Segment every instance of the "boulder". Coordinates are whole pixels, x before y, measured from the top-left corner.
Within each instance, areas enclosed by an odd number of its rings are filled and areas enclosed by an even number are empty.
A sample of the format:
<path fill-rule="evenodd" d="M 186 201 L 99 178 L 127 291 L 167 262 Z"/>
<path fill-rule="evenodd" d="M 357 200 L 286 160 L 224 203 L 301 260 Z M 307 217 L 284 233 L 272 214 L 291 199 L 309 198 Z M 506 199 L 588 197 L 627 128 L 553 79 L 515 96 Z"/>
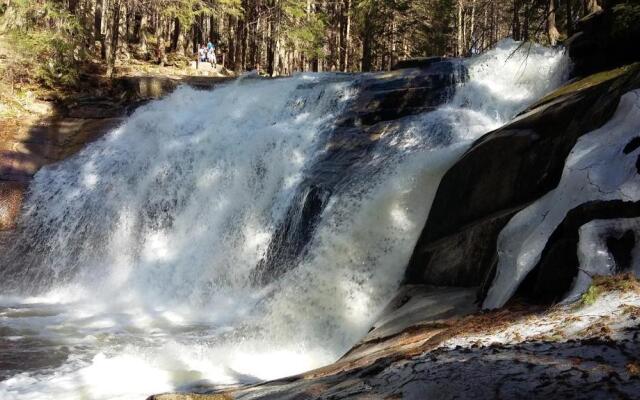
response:
<path fill-rule="evenodd" d="M 623 94 L 640 86 L 640 63 L 614 70 L 600 73 L 572 83 L 558 90 L 531 107 L 507 125 L 480 138 L 444 176 L 436 194 L 427 222 L 418 241 L 406 271 L 405 282 L 409 284 L 468 286 L 486 285 L 492 281 L 492 272 L 497 261 L 496 240 L 499 233 L 514 214 L 558 185 L 566 158 L 579 137 L 603 125 L 613 114 Z"/>
<path fill-rule="evenodd" d="M 433 64 L 444 60 L 444 57 L 420 57 L 418 58 L 412 58 L 400 61 L 391 69 L 394 70 L 412 68 L 427 68 Z"/>
<path fill-rule="evenodd" d="M 604 10 L 590 14 L 577 23 L 577 32 L 564 42 L 574 63 L 574 76 L 585 76 L 597 72 L 618 67 L 625 64 L 640 61 L 640 26 L 637 21 L 640 16 L 640 4 L 636 1 L 613 0 L 606 2 Z"/>
<path fill-rule="evenodd" d="M 597 220 L 610 220 L 624 218 L 635 218 L 640 217 L 640 202 L 611 200 L 609 201 L 594 201 L 582 204 L 568 212 L 564 220 L 555 230 L 547 242 L 540 259 L 535 269 L 531 271 L 519 289 L 519 293 L 533 302 L 542 303 L 549 303 L 561 300 L 569 290 L 578 272 L 579 264 L 578 253 L 579 231 L 582 226 L 590 221 Z M 618 265 L 617 272 L 623 272 L 631 267 L 630 263 L 631 253 L 637 239 L 632 231 L 628 231 L 618 239 L 613 235 L 607 239 L 608 247 Z"/>

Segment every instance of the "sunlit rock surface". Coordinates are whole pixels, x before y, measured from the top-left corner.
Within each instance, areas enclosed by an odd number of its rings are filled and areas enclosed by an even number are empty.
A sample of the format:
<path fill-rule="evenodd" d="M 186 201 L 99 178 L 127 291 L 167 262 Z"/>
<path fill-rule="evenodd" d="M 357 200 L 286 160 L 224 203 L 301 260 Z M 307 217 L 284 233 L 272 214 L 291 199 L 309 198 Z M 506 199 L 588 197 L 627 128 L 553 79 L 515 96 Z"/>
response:
<path fill-rule="evenodd" d="M 580 137 L 602 126 L 613 116 L 622 95 L 640 86 L 640 65 L 632 65 L 621 69 L 600 74 L 569 84 L 543 99 L 509 124 L 479 139 L 445 175 L 439 188 L 426 225 L 418 242 L 407 271 L 406 282 L 442 285 L 485 286 L 485 291 L 493 279 L 493 271 L 497 261 L 497 236 L 516 213 L 557 186 L 560 180 L 566 159 Z"/>
<path fill-rule="evenodd" d="M 441 320 L 436 324 L 415 324 L 396 334 L 376 342 L 377 351 L 345 358 L 332 365 L 300 375 L 243 388 L 217 391 L 213 394 L 172 394 L 151 396 L 152 400 L 281 399 L 342 399 L 357 398 L 448 399 L 471 398 L 486 399 L 559 398 L 568 399 L 601 398 L 634 398 L 640 390 L 640 327 L 640 283 L 631 277 L 598 281 L 600 294 L 587 304 L 560 306 L 550 310 L 515 305 L 501 310 L 467 316 Z M 211 389 L 202 386 L 203 393 Z"/>
<path fill-rule="evenodd" d="M 572 235 L 577 238 L 577 229 L 592 220 L 640 217 L 640 176 L 637 168 L 638 152 L 632 145 L 640 130 L 640 89 L 626 93 L 621 99 L 616 112 L 602 127 L 586 134 L 579 139 L 566 160 L 561 179 L 556 188 L 514 216 L 500 234 L 498 241 L 498 261 L 496 275 L 484 303 L 486 308 L 495 308 L 504 305 L 531 271 L 537 266 L 537 276 L 532 276 L 534 296 L 558 300 L 558 296 L 566 295 L 571 283 L 578 273 L 577 252 L 577 239 L 568 239 Z M 603 232 L 608 237 L 616 238 L 628 231 L 633 241 L 625 251 L 630 259 L 627 265 L 618 265 L 618 271 L 610 264 L 609 274 L 630 270 L 640 272 L 636 267 L 640 262 L 635 254 L 635 235 L 640 234 L 636 223 L 626 228 L 619 222 L 617 234 L 611 226 L 611 233 Z M 597 257 L 597 251 L 582 254 L 580 265 L 582 281 L 579 285 L 585 291 L 589 283 L 582 274 L 595 275 L 598 270 L 588 266 L 591 257 Z M 581 241 L 587 240 L 582 234 Z"/>

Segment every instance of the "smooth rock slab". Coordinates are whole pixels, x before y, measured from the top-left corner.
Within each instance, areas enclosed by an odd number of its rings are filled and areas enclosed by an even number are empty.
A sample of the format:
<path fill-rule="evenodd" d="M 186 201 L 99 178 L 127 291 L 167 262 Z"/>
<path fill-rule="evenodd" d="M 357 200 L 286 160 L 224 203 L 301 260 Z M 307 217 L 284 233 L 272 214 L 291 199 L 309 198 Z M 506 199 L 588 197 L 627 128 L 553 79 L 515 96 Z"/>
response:
<path fill-rule="evenodd" d="M 588 399 L 635 398 L 640 392 L 640 376 L 634 373 L 633 365 L 639 361 L 640 347 L 637 330 L 628 333 L 624 339 L 618 341 L 597 339 L 556 343 L 530 342 L 519 345 L 508 346 L 498 345 L 481 348 L 441 349 L 406 359 L 384 358 L 367 367 L 353 370 L 345 374 L 326 376 L 315 379 L 299 379 L 292 381 L 276 381 L 224 394 L 234 399 L 347 399 L 351 398 L 408 399 Z M 152 396 L 151 400 L 187 400 L 193 397 L 171 394 Z M 196 397 L 202 400 L 220 399 L 220 393 L 210 396 Z"/>

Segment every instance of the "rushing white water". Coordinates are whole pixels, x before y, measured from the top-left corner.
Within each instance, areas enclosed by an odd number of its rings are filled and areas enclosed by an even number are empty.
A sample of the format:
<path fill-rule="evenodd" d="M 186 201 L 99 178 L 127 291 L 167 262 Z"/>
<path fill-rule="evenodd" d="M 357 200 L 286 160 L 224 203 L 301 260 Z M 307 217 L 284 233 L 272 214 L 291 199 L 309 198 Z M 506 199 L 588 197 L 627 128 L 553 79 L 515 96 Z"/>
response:
<path fill-rule="evenodd" d="M 251 278 L 310 163 L 323 150 L 336 119 L 357 98 L 361 79 L 376 79 L 376 75 L 304 75 L 278 80 L 242 79 L 207 92 L 185 88 L 137 110 L 125 124 L 65 162 L 40 170 L 32 183 L 15 246 L 1 260 L 4 295 L 0 299 L 0 358 L 0 399 L 134 399 L 158 392 L 197 388 L 197 384 L 228 384 L 274 378 L 307 370 L 336 360 L 366 332 L 378 312 L 394 294 L 426 217 L 441 176 L 474 139 L 501 124 L 563 81 L 568 66 L 562 52 L 535 47 L 528 53 L 512 53 L 517 44 L 507 40 L 492 51 L 466 62 L 470 79 L 459 86 L 453 99 L 435 111 L 380 124 L 382 135 L 372 150 L 371 160 L 384 160 L 384 168 L 361 168 L 354 172 L 348 187 L 333 193 L 301 262 L 277 280 L 259 287 Z"/>

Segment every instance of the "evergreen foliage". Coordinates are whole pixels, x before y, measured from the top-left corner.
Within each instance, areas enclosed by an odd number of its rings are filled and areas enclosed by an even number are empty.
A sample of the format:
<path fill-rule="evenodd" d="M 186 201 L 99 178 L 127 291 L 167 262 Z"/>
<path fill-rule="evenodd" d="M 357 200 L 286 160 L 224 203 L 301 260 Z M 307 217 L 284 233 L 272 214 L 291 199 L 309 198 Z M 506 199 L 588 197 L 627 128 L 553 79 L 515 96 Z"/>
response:
<path fill-rule="evenodd" d="M 552 43 L 571 34 L 577 20 L 598 6 L 596 0 L 145 0 L 0 0 L 0 26 L 40 81 L 48 85 L 71 85 L 78 80 L 81 66 L 88 59 L 102 63 L 108 72 L 114 72 L 120 63 L 134 57 L 164 63 L 193 58 L 198 45 L 213 41 L 216 45 L 219 59 L 227 69 L 239 72 L 255 69 L 270 75 L 290 74 L 299 71 L 362 71 L 390 69 L 400 59 L 424 56 L 466 56 L 484 51 L 504 37 Z M 618 29 L 638 29 L 640 10 L 637 0 L 615 1 L 614 12 Z"/>

